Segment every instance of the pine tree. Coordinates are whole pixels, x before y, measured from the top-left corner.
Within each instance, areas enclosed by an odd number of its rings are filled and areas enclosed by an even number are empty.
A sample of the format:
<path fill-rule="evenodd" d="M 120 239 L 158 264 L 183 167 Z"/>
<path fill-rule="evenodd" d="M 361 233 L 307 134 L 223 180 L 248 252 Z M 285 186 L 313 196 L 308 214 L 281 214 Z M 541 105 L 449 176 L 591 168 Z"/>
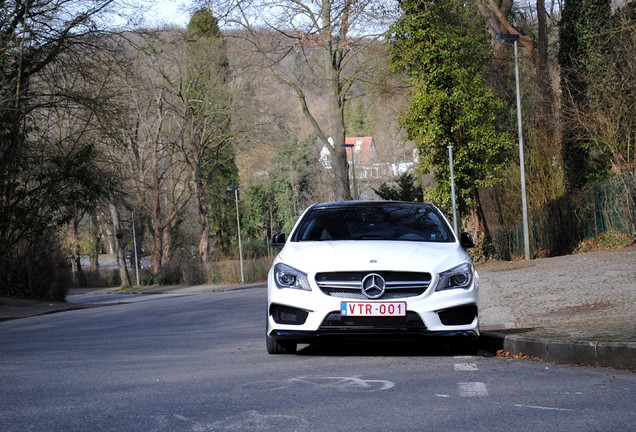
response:
<path fill-rule="evenodd" d="M 418 186 L 416 176 L 408 172 L 399 175 L 392 186 L 388 181 L 381 184 L 378 189 L 374 188 L 374 192 L 380 196 L 383 200 L 390 200 L 412 202 L 423 202 L 422 190 Z"/>

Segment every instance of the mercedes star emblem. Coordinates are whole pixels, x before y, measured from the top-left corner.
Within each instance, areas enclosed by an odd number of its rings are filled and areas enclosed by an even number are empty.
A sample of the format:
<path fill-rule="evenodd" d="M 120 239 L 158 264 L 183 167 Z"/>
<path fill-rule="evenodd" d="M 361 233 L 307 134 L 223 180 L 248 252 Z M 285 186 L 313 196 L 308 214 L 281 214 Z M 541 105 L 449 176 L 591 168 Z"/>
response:
<path fill-rule="evenodd" d="M 382 276 L 376 273 L 370 273 L 363 278 L 361 284 L 362 292 L 370 299 L 376 299 L 380 297 L 384 294 L 386 286 L 386 282 Z"/>

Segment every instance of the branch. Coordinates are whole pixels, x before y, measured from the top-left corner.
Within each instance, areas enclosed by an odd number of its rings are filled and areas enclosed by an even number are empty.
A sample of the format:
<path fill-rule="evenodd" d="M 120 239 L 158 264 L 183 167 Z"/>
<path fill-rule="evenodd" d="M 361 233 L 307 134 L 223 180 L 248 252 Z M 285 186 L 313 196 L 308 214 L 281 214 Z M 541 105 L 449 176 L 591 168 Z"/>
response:
<path fill-rule="evenodd" d="M 536 45 L 530 37 L 519 32 L 507 19 L 496 4 L 494 0 L 487 0 L 486 5 L 489 10 L 493 13 L 504 28 L 511 34 L 518 35 L 520 44 L 526 48 L 530 55 L 534 65 L 536 66 L 538 61 L 538 54 Z"/>

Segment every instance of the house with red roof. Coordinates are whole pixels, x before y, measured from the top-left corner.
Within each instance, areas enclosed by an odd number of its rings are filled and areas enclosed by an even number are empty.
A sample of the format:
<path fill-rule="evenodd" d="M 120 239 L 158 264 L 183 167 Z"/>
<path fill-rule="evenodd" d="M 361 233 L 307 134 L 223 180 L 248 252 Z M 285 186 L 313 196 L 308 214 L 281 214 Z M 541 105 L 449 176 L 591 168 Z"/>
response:
<path fill-rule="evenodd" d="M 355 177 L 351 179 L 354 199 L 368 199 L 376 197 L 373 188 L 378 187 L 381 183 L 392 180 L 400 174 L 409 170 L 415 165 L 413 161 L 407 161 L 402 163 L 394 164 L 379 161 L 376 148 L 376 145 L 372 136 L 366 136 L 362 137 L 346 137 L 344 145 L 346 149 L 347 159 L 350 165 L 354 167 L 355 173 Z M 327 169 L 331 169 L 331 157 L 327 148 L 323 147 L 320 156 L 323 166 Z"/>

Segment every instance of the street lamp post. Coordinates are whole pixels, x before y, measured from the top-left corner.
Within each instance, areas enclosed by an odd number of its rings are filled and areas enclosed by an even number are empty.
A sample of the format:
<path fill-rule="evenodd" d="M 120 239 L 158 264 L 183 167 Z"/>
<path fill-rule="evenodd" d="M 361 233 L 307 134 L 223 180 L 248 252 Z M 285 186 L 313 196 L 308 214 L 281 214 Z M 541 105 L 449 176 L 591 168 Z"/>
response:
<path fill-rule="evenodd" d="M 519 34 L 505 34 L 499 33 L 495 35 L 495 41 L 499 43 L 513 42 L 514 46 L 515 66 L 516 93 L 518 128 L 519 149 L 520 167 L 520 175 L 522 202 L 523 227 L 525 260 L 530 260 L 528 217 L 526 194 L 525 167 L 523 143 L 522 123 L 519 74 L 518 53 L 518 46 Z"/>
<path fill-rule="evenodd" d="M 453 150 L 452 152 L 453 147 L 449 145 L 448 147 L 449 155 L 450 174 L 451 190 L 451 194 L 453 217 L 453 224 L 454 230 L 456 235 L 458 235 L 457 208 L 456 210 L 456 197 L 455 188 L 454 173 Z"/>
<path fill-rule="evenodd" d="M 239 253 L 240 265 L 241 283 L 244 283 L 243 255 L 242 253 L 241 230 L 239 213 L 238 188 L 239 187 L 232 185 L 226 187 L 226 191 L 233 191 L 235 195 L 236 213 L 238 239 Z"/>

